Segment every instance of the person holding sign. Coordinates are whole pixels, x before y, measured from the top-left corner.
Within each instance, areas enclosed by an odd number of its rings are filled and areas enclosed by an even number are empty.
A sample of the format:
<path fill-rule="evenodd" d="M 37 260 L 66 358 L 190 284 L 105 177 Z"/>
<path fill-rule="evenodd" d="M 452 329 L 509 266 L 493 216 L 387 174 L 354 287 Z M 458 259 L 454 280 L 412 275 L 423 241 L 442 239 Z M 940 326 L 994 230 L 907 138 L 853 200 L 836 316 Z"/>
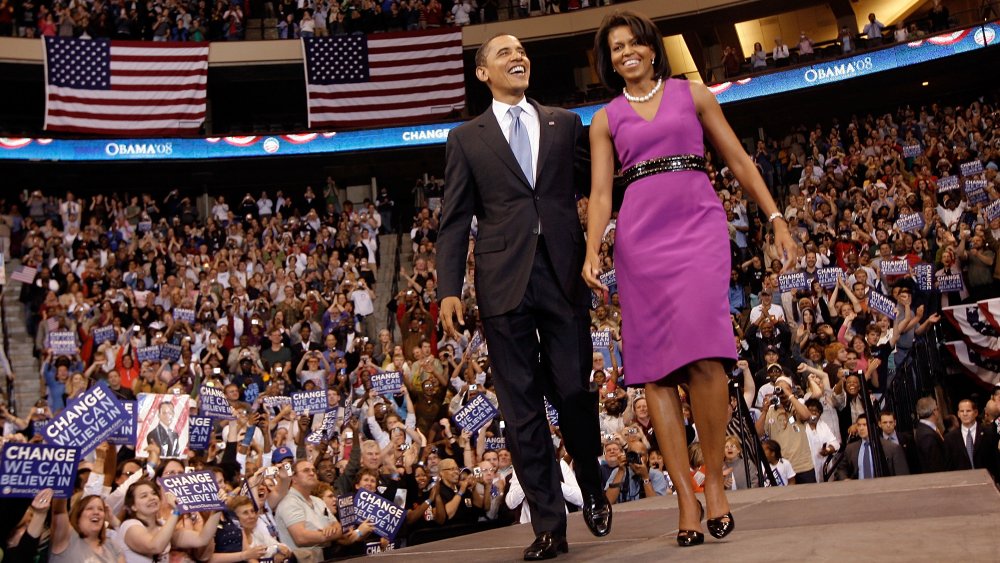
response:
<path fill-rule="evenodd" d="M 600 271 L 599 246 L 610 217 L 616 154 L 621 162 L 628 187 L 616 226 L 615 266 L 622 309 L 624 357 L 629 361 L 625 378 L 628 385 L 645 385 L 647 402 L 672 481 L 677 485 L 680 516 L 678 543 L 686 547 L 703 543 L 699 506 L 692 487 L 678 385 L 686 382 L 707 468 L 705 487 L 709 533 L 720 539 L 734 528 L 722 476 L 725 429 L 729 416 L 727 377 L 722 361 L 736 360 L 727 298 L 731 259 L 725 212 L 707 176 L 703 138 L 707 135 L 746 193 L 756 202 L 774 231 L 776 247 L 785 269 L 796 264 L 797 249 L 784 219 L 755 166 L 727 122 L 714 95 L 703 84 L 671 79 L 661 33 L 647 17 L 629 12 L 617 12 L 606 17 L 595 37 L 596 71 L 607 88 L 624 92 L 595 114 L 590 130 L 593 179 L 588 209 L 587 257 L 581 274 L 593 290 L 606 290 L 598 278 Z"/>
<path fill-rule="evenodd" d="M 221 517 L 221 512 L 213 512 L 204 525 L 200 533 L 177 528 L 182 513 L 176 504 L 176 498 L 169 492 L 161 498 L 172 511 L 166 520 L 159 520 L 161 500 L 160 487 L 154 482 L 147 479 L 142 479 L 129 487 L 125 497 L 126 517 L 119 528 L 115 541 L 129 563 L 164 561 L 172 549 L 195 549 L 207 546 L 213 538 Z"/>
<path fill-rule="evenodd" d="M 566 110 L 542 106 L 525 97 L 532 66 L 519 39 L 510 35 L 496 35 L 479 46 L 475 60 L 477 78 L 489 88 L 493 98 L 491 110 L 450 132 L 447 145 L 443 212 L 438 237 L 440 317 L 446 332 L 459 341 L 457 324 L 464 324 L 465 308 L 461 300 L 472 217 L 478 217 L 478 237 L 474 247 L 476 296 L 493 367 L 496 393 L 507 425 L 508 443 L 532 509 L 535 540 L 524 552 L 525 559 L 549 558 L 566 549 L 566 509 L 560 493 L 559 469 L 543 408 L 543 388 L 556 390 L 550 398 L 562 417 L 573 422 L 563 427 L 566 446 L 574 460 L 577 476 L 584 493 L 584 519 L 593 534 L 601 537 L 611 531 L 611 508 L 603 495 L 597 458 L 601 455 L 596 394 L 589 389 L 588 373 L 592 348 L 589 336 L 589 293 L 577 275 L 583 263 L 584 243 L 574 196 L 585 189 L 586 166 L 584 129 L 579 117 Z"/>

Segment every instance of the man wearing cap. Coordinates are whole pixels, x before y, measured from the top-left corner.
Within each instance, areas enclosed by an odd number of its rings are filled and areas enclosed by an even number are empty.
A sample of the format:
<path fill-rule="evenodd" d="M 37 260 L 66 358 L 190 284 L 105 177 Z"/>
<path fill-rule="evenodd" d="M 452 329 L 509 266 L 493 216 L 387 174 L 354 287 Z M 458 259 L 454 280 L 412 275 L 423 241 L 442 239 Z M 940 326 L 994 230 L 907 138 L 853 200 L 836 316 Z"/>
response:
<path fill-rule="evenodd" d="M 789 460 L 796 474 L 796 483 L 816 483 L 816 478 L 805 425 L 812 415 L 808 409 L 794 394 L 792 380 L 786 376 L 779 376 L 774 383 L 774 392 L 764 396 L 761 407 L 761 413 L 756 422 L 756 429 L 759 436 L 768 436 L 780 444 L 783 457 Z M 777 401 L 771 399 L 776 397 Z"/>
<path fill-rule="evenodd" d="M 760 293 L 760 303 L 751 309 L 749 320 L 750 324 L 758 324 L 763 319 L 769 317 L 775 321 L 785 321 L 784 314 L 782 307 L 772 302 L 773 296 L 771 290 L 765 288 Z"/>

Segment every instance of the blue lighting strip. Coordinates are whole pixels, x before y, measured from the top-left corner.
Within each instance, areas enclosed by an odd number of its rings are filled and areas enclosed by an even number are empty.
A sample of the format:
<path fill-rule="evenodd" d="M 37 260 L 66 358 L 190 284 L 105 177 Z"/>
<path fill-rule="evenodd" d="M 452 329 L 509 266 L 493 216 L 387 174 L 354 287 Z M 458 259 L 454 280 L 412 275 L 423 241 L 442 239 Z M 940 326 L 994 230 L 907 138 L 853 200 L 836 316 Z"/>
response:
<path fill-rule="evenodd" d="M 124 139 L 108 140 L 65 140 L 18 138 L 0 138 L 0 160 L 43 161 L 124 161 L 147 160 L 194 160 L 322 154 L 426 146 L 444 144 L 449 131 L 463 122 L 340 132 L 211 138 Z M 845 58 L 710 86 L 720 103 L 724 104 L 820 86 L 953 56 L 1000 43 L 1000 21 Z M 573 108 L 586 126 L 603 104 Z"/>

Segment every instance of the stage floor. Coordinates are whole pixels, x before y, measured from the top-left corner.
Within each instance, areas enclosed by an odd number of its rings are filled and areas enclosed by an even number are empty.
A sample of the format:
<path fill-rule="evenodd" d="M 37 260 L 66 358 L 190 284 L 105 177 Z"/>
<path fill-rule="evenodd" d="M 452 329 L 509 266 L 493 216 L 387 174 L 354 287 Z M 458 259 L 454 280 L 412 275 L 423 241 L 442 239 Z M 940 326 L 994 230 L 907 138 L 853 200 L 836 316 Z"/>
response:
<path fill-rule="evenodd" d="M 729 494 L 737 529 L 722 542 L 706 535 L 705 545 L 682 549 L 675 543 L 677 511 L 675 497 L 657 497 L 616 506 L 612 533 L 603 539 L 591 536 L 578 513 L 570 515 L 568 530 L 570 553 L 558 556 L 557 561 L 628 561 L 632 563 L 680 558 L 686 561 L 895 561 L 1000 561 L 1000 495 L 986 471 L 980 470 L 740 491 Z M 521 561 L 522 551 L 534 538 L 529 525 L 519 525 L 384 553 L 377 557 L 410 562 L 458 563 L 463 562 Z"/>

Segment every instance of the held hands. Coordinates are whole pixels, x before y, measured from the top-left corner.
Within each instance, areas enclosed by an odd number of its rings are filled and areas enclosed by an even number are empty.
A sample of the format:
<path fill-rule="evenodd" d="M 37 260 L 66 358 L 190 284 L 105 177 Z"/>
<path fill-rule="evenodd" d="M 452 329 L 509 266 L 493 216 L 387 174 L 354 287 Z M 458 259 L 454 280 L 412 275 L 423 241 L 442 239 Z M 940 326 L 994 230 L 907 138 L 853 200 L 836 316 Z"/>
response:
<path fill-rule="evenodd" d="M 601 265 L 600 256 L 588 248 L 582 272 L 582 276 L 584 280 L 591 289 L 595 291 L 607 291 L 608 289 L 605 285 L 600 282 L 599 277 L 601 273 Z"/>
<path fill-rule="evenodd" d="M 464 306 L 459 298 L 455 296 L 444 297 L 441 302 L 440 315 L 443 327 L 445 332 L 454 338 L 459 339 L 460 335 L 457 327 L 460 326 L 464 328 Z"/>

